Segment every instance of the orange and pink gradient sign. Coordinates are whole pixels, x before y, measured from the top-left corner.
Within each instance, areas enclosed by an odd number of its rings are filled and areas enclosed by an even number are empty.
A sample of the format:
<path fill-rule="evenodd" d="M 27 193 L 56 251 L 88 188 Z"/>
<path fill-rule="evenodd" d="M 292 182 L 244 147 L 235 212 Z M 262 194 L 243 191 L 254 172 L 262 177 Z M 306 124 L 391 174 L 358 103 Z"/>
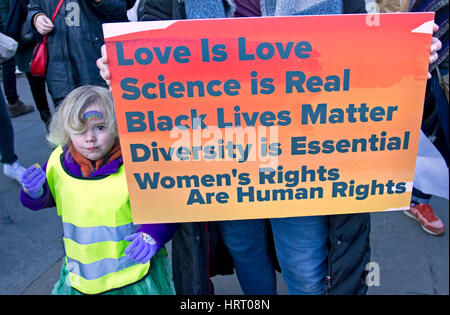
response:
<path fill-rule="evenodd" d="M 379 14 L 375 20 L 366 15 L 344 15 L 193 20 L 104 24 L 104 30 L 116 113 L 133 216 L 136 223 L 187 222 L 337 214 L 407 209 L 410 202 L 428 69 L 434 13 Z"/>

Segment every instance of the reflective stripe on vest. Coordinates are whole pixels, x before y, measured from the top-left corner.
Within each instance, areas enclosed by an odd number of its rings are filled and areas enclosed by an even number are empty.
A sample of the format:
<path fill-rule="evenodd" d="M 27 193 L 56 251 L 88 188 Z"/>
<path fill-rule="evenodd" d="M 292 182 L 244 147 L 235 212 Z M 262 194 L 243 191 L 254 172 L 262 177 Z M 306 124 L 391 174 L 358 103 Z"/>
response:
<path fill-rule="evenodd" d="M 80 244 L 89 244 L 98 242 L 113 241 L 115 242 L 123 240 L 123 236 L 129 235 L 135 232 L 136 229 L 134 224 L 131 223 L 115 227 L 102 226 L 90 227 L 78 227 L 72 224 L 67 222 L 63 222 L 64 236 L 68 239 L 70 239 Z"/>
<path fill-rule="evenodd" d="M 66 254 L 66 262 L 69 272 L 70 285 L 81 292 L 89 294 L 96 294 L 133 283 L 139 280 L 148 273 L 149 263 L 143 264 L 137 263 L 123 253 L 129 242 L 124 241 L 125 237 L 135 232 L 138 226 L 133 224 L 129 202 L 126 179 L 123 166 L 120 167 L 117 173 L 97 179 L 79 178 L 72 176 L 65 171 L 62 162 L 62 148 L 58 147 L 51 155 L 47 165 L 47 180 L 56 204 L 58 215 L 62 216 L 64 237 L 64 246 Z"/>

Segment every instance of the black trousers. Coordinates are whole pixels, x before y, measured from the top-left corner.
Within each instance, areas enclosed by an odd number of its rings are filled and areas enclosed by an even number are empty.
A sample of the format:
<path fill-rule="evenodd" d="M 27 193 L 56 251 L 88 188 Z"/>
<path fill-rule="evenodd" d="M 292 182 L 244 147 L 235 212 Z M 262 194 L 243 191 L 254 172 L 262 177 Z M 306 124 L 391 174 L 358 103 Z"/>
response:
<path fill-rule="evenodd" d="M 13 104 L 17 102 L 19 98 L 17 91 L 16 78 L 15 72 L 16 70 L 16 65 L 15 58 L 10 58 L 2 63 L 2 71 L 4 90 L 4 94 L 8 103 Z"/>
<path fill-rule="evenodd" d="M 45 77 L 36 77 L 31 75 L 31 73 L 26 73 L 26 75 L 32 94 L 35 103 L 40 115 L 41 119 L 47 127 L 50 122 L 51 118 L 51 114 L 48 103 L 47 98 L 45 81 Z"/>

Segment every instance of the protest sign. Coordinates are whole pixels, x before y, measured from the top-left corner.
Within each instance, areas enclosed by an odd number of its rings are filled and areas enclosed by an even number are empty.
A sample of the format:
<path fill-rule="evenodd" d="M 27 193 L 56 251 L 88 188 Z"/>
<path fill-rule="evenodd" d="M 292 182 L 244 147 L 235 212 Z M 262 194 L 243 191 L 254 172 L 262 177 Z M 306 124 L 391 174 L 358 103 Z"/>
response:
<path fill-rule="evenodd" d="M 119 132 L 133 216 L 136 223 L 207 221 L 334 214 L 407 209 L 410 202 L 429 61 L 433 13 L 375 15 L 343 15 L 218 19 L 104 24 L 104 31 Z"/>

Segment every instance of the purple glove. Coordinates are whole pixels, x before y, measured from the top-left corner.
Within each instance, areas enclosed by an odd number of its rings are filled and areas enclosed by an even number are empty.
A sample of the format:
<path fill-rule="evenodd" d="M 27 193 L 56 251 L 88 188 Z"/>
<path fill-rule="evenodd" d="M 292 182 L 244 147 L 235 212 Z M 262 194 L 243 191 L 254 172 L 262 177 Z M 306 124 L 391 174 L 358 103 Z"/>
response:
<path fill-rule="evenodd" d="M 40 198 L 43 194 L 43 186 L 46 180 L 46 173 L 42 170 L 38 164 L 35 164 L 27 169 L 24 173 L 22 177 L 22 188 L 25 193 L 32 199 L 36 199 Z"/>
<path fill-rule="evenodd" d="M 124 253 L 130 258 L 134 260 L 139 263 L 145 264 L 153 257 L 157 249 L 157 245 L 154 239 L 149 235 L 140 231 L 139 233 L 135 233 L 124 238 L 127 241 L 132 243 L 125 249 Z"/>

